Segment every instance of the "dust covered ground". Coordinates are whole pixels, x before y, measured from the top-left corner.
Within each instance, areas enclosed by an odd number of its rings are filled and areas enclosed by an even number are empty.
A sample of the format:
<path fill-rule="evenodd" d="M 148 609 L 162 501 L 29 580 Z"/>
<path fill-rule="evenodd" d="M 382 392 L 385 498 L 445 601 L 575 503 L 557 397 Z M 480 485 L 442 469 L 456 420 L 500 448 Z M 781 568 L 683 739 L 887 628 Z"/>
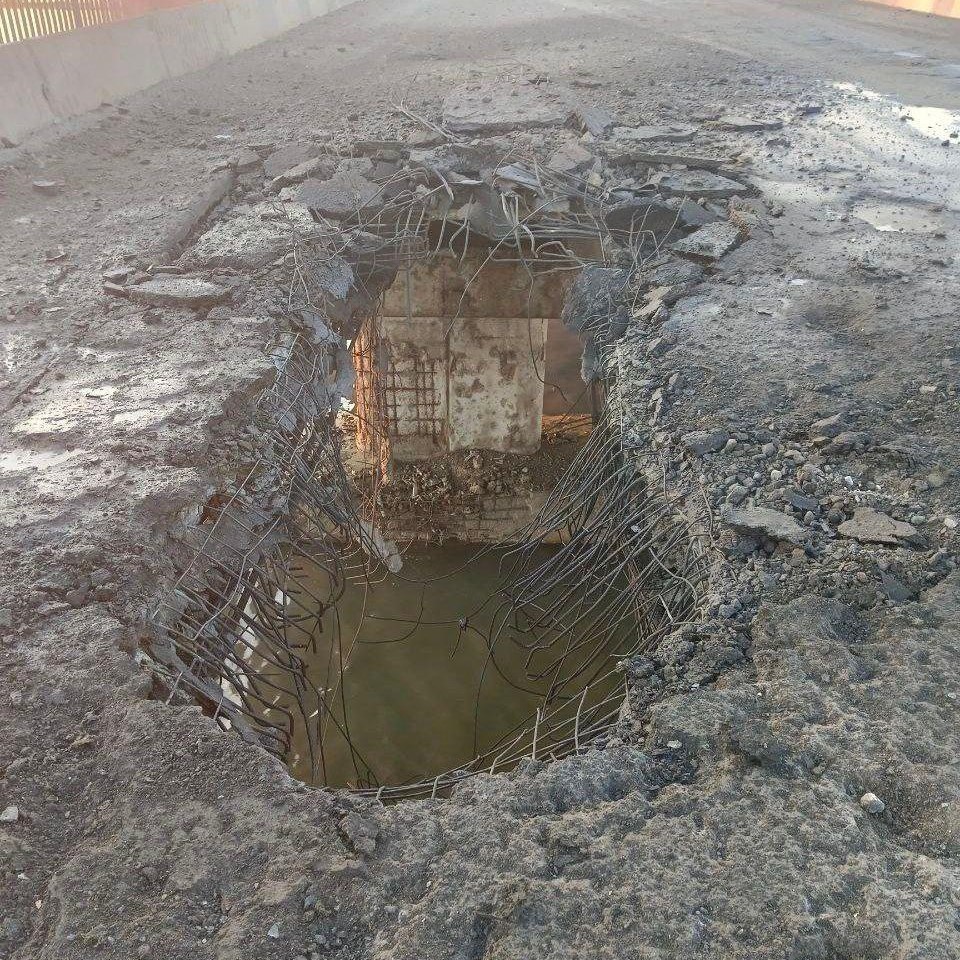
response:
<path fill-rule="evenodd" d="M 0 595 L 0 953 L 4 958 L 141 957 L 292 958 L 733 957 L 841 960 L 960 956 L 960 814 L 958 636 L 957 243 L 960 212 L 960 24 L 848 2 L 439 3 L 365 1 L 209 70 L 159 87 L 0 154 L 0 485 L 3 495 Z M 677 496 L 706 497 L 713 509 L 714 572 L 702 620 L 630 670 L 629 710 L 605 743 L 578 757 L 469 781 L 452 800 L 386 806 L 304 787 L 268 756 L 221 732 L 199 710 L 151 700 L 152 677 L 136 656 L 146 612 L 177 572 L 177 533 L 229 473 L 254 401 L 275 373 L 266 351 L 282 331 L 284 292 L 229 266 L 207 271 L 226 301 L 212 311 L 139 304 L 103 292 L 191 243 L 197 215 L 243 199 L 243 178 L 270 179 L 263 161 L 286 144 L 343 146 L 365 137 L 406 139 L 416 128 L 392 109 L 396 103 L 436 120 L 451 86 L 481 78 L 559 82 L 587 93 L 626 125 L 691 124 L 695 131 L 676 153 L 717 152 L 754 189 L 730 205 L 745 241 L 692 285 L 651 284 L 617 355 L 618 402 L 638 454 Z M 37 192 L 34 180 L 60 183 L 52 194 Z"/>

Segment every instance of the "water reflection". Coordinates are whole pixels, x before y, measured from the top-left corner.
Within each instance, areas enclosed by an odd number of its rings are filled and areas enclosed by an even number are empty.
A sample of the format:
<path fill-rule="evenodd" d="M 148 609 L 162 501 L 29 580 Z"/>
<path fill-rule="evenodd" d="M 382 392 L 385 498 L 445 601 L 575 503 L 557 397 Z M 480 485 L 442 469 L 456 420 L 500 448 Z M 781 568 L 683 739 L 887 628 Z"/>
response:
<path fill-rule="evenodd" d="M 586 714 L 610 698 L 614 713 L 623 694 L 619 673 L 594 684 L 581 702 L 583 686 L 600 672 L 607 674 L 618 652 L 635 642 L 635 624 L 626 634 L 589 644 L 587 649 L 576 651 L 576 635 L 565 636 L 562 645 L 568 652 L 559 662 L 556 648 L 533 649 L 530 635 L 516 629 L 525 615 L 509 609 L 497 595 L 516 558 L 503 548 L 489 548 L 479 555 L 475 545 L 448 543 L 407 552 L 400 575 L 388 575 L 376 584 L 351 583 L 335 608 L 325 612 L 315 651 L 306 658 L 311 682 L 326 692 L 328 705 L 322 731 L 322 770 L 312 771 L 305 730 L 295 729 L 290 769 L 299 779 L 335 786 L 406 783 L 467 765 L 529 722 L 550 688 L 554 699 Z M 553 557 L 556 548 L 542 546 L 533 558 L 540 563 Z M 488 638 L 499 633 L 494 659 L 489 656 Z M 327 576 L 319 570 L 298 572 L 297 578 Z M 544 735 L 541 756 L 550 753 L 550 734 Z M 323 594 L 326 583 L 312 585 Z M 548 593 L 543 599 L 545 609 L 550 606 Z"/>

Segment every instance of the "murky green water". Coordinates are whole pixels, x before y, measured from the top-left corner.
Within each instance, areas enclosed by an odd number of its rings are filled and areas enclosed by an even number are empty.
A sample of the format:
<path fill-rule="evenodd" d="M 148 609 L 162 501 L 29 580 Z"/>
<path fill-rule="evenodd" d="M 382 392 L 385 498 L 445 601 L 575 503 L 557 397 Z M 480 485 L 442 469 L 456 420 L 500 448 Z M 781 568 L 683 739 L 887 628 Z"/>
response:
<path fill-rule="evenodd" d="M 484 550 L 479 556 L 477 546 L 452 543 L 407 552 L 402 572 L 372 584 L 350 584 L 336 609 L 325 612 L 316 652 L 308 658 L 309 679 L 326 694 L 328 712 L 322 715 L 321 753 L 313 774 L 305 730 L 298 726 L 290 769 L 302 780 L 336 786 L 394 785 L 427 778 L 471 763 L 535 715 L 550 685 L 572 720 L 586 679 L 611 666 L 614 651 L 589 644 L 558 661 L 558 648 L 531 652 L 519 644 L 531 644 L 530 634 L 514 628 L 524 620 L 497 595 L 516 559 L 502 548 Z M 621 682 L 613 677 L 591 688 L 586 707 L 605 700 Z M 542 546 L 534 555 L 537 563 L 550 558 L 554 549 Z M 488 651 L 489 636 L 500 628 L 493 661 Z M 319 594 L 325 592 L 322 570 L 311 572 L 319 581 L 313 585 Z M 562 652 L 576 646 L 573 635 L 561 642 Z M 550 750 L 549 735 L 543 736 L 542 755 Z"/>

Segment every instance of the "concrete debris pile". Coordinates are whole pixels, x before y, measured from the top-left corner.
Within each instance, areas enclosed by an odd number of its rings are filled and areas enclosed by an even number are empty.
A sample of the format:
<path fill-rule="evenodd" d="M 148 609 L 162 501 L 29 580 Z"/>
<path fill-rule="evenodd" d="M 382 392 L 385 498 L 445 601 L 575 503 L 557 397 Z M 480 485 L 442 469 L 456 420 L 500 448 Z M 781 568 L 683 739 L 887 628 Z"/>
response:
<path fill-rule="evenodd" d="M 292 254 L 309 256 L 322 307 L 344 318 L 376 295 L 411 258 L 429 257 L 441 250 L 460 253 L 479 238 L 491 246 L 493 258 L 530 260 L 540 269 L 598 262 L 621 268 L 670 255 L 710 267 L 749 236 L 742 222 L 731 223 L 728 204 L 755 191 L 724 158 L 677 151 L 677 144 L 692 141 L 699 131 L 691 125 L 628 127 L 566 88 L 526 83 L 483 83 L 451 91 L 444 104 L 442 126 L 427 127 L 404 139 L 358 141 L 346 147 L 307 141 L 278 145 L 256 144 L 231 161 L 230 199 L 208 223 L 210 203 L 198 207 L 192 238 L 174 263 L 104 275 L 104 290 L 111 295 L 161 303 L 152 287 L 159 272 L 176 275 L 176 283 L 164 280 L 165 288 L 182 294 L 164 298 L 164 305 L 204 309 L 226 298 L 236 283 L 283 268 Z M 201 280 L 221 290 L 189 295 Z M 348 291 L 335 279 L 349 275 Z M 349 301 L 362 287 L 365 292 L 356 303 Z"/>

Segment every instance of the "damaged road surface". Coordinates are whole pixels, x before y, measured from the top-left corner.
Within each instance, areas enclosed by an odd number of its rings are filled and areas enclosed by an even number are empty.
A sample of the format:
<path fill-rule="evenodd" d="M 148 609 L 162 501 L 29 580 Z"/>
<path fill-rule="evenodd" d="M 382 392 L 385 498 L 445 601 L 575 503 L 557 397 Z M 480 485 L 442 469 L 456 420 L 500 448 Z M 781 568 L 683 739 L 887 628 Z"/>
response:
<path fill-rule="evenodd" d="M 164 84 L 0 154 L 0 343 L 0 477 L 4 494 L 0 618 L 0 958 L 596 958 L 949 959 L 960 955 L 960 612 L 957 354 L 960 99 L 955 70 L 960 24 L 860 3 L 760 2 L 583 5 L 359 2 L 207 71 Z M 292 777 L 273 699 L 259 713 L 237 709 L 257 688 L 224 679 L 268 675 L 215 604 L 191 635 L 224 654 L 219 665 L 186 656 L 155 612 L 165 604 L 189 621 L 193 564 L 205 555 L 206 600 L 232 595 L 238 561 L 290 543 L 292 490 L 318 494 L 312 532 L 351 527 L 365 568 L 403 569 L 393 535 L 336 497 L 368 480 L 385 503 L 415 502 L 412 525 L 449 532 L 469 506 L 478 531 L 494 498 L 525 504 L 536 479 L 569 489 L 541 421 L 518 416 L 471 447 L 491 382 L 543 404 L 542 372 L 518 374 L 559 329 L 578 337 L 602 464 L 592 481 L 612 506 L 583 542 L 647 546 L 629 559 L 635 618 L 664 627 L 610 659 L 616 702 L 604 722 L 548 737 L 539 711 L 510 763 L 458 768 L 400 799 L 373 788 L 320 790 Z M 408 369 L 437 376 L 437 428 L 391 435 L 396 462 L 315 459 L 319 437 L 362 452 L 365 361 L 362 330 L 377 315 L 387 336 L 415 320 L 426 334 Z M 530 356 L 478 335 L 499 380 L 447 361 L 484 319 L 523 324 Z M 536 276 L 480 288 L 455 267 L 497 258 Z M 217 549 L 197 550 L 213 517 L 238 520 Z M 623 490 L 644 490 L 644 510 L 621 524 Z M 437 280 L 436 300 L 407 298 L 425 274 Z M 253 586 L 233 612 L 277 600 Z M 605 555 L 596 552 L 579 577 L 585 593 Z M 309 486 L 335 460 L 337 485 Z M 643 542 L 649 516 L 672 521 Z M 429 275 L 424 256 L 448 257 Z M 507 423 L 512 393 L 496 405 Z"/>

